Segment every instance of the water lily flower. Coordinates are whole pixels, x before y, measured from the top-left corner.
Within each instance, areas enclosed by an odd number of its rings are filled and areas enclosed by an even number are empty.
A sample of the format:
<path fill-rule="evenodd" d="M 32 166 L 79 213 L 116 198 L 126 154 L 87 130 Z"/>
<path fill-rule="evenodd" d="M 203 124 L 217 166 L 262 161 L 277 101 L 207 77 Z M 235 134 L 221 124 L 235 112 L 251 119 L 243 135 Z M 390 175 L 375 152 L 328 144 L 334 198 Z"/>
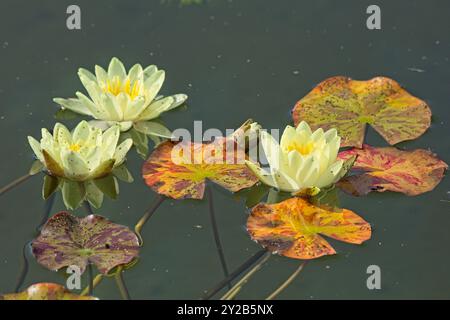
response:
<path fill-rule="evenodd" d="M 94 117 L 93 124 L 103 129 L 113 125 L 119 125 L 122 132 L 133 129 L 142 134 L 167 138 L 171 137 L 170 131 L 160 124 L 151 120 L 158 118 L 163 113 L 181 105 L 188 99 L 186 94 L 177 94 L 165 97 L 158 95 L 165 79 L 165 70 L 160 70 L 153 64 L 144 69 L 140 64 L 136 64 L 127 72 L 122 62 L 116 58 L 112 58 L 107 71 L 96 64 L 95 69 L 95 75 L 82 67 L 78 72 L 79 77 L 87 92 L 89 97 L 80 92 L 76 92 L 76 98 L 65 99 L 59 98 L 54 99 L 63 109 L 67 109 L 79 114 Z M 139 141 L 139 136 L 134 139 L 135 144 Z"/>
<path fill-rule="evenodd" d="M 311 195 L 317 194 L 322 188 L 332 185 L 344 175 L 348 169 L 343 160 L 337 159 L 337 155 L 340 145 L 341 138 L 337 134 L 336 129 L 331 129 L 325 132 L 320 128 L 312 132 L 309 126 L 306 122 L 301 122 L 296 129 L 291 126 L 287 126 L 284 131 L 281 139 L 280 144 L 266 131 L 260 131 L 260 141 L 267 159 L 270 168 L 267 170 L 250 161 L 246 161 L 247 166 L 257 175 L 262 182 L 281 191 L 288 192 L 299 195 L 305 193 Z"/>
<path fill-rule="evenodd" d="M 125 157 L 132 145 L 132 139 L 127 139 L 118 144 L 121 129 L 117 125 L 109 128 L 103 133 L 101 129 L 91 126 L 87 121 L 82 121 L 75 128 L 72 133 L 63 125 L 59 123 L 55 124 L 52 135 L 46 128 L 42 129 L 42 137 L 40 142 L 29 135 L 28 139 L 29 143 L 36 157 L 43 165 L 47 174 L 44 180 L 43 195 L 47 199 L 56 189 L 61 188 L 64 202 L 68 208 L 73 209 L 79 206 L 83 200 L 88 200 L 94 207 L 99 207 L 103 200 L 104 193 L 114 198 L 118 192 L 116 177 L 129 182 L 131 176 L 124 165 Z"/>

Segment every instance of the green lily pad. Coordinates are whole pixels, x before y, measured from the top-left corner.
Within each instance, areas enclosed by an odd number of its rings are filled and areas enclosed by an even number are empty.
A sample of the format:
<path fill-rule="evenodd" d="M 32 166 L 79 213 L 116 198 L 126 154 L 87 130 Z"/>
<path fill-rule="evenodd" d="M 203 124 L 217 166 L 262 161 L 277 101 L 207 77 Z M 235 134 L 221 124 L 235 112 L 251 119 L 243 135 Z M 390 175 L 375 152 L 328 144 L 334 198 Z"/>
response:
<path fill-rule="evenodd" d="M 138 256 L 139 248 L 139 244 L 137 236 L 128 227 L 112 223 L 105 218 L 97 215 L 92 215 L 82 218 L 77 217 L 67 212 L 60 212 L 49 219 L 42 229 L 40 234 L 32 243 L 33 253 L 39 263 L 48 269 L 56 271 L 64 267 L 76 264 L 83 273 L 89 263 L 96 265 L 99 271 L 103 274 L 107 274 L 109 271 L 117 266 L 129 263 Z"/>
<path fill-rule="evenodd" d="M 413 96 L 406 91 L 394 80 L 384 77 L 378 77 L 365 81 L 358 81 L 339 76 L 327 79 L 318 85 L 297 103 L 292 111 L 293 121 L 297 125 L 302 121 L 306 121 L 314 131 L 319 128 L 326 130 L 335 127 L 338 131 L 338 135 L 342 137 L 341 147 L 348 146 L 362 147 L 366 126 L 370 125 L 391 145 L 407 140 L 412 140 L 422 135 L 429 128 L 431 121 L 431 110 L 425 102 L 418 98 Z"/>

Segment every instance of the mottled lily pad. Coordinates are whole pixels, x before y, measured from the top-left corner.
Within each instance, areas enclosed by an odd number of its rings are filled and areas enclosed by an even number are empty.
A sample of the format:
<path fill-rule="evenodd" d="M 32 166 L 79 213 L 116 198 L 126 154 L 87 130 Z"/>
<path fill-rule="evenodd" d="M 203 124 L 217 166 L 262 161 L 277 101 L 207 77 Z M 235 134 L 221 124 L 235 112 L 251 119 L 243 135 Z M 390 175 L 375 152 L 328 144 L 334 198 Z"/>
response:
<path fill-rule="evenodd" d="M 342 137 L 341 147 L 348 146 L 362 147 L 366 126 L 370 125 L 391 145 L 407 140 L 412 140 L 422 135 L 430 125 L 431 119 L 431 110 L 425 102 L 413 96 L 406 91 L 394 80 L 384 77 L 378 77 L 365 81 L 358 81 L 339 76 L 327 79 L 318 85 L 296 104 L 292 112 L 293 119 L 296 126 L 303 120 L 307 122 L 313 130 L 321 127 L 325 130 L 335 127 L 338 131 L 338 135 Z"/>
<path fill-rule="evenodd" d="M 0 300 L 98 300 L 98 298 L 90 296 L 83 296 L 74 294 L 69 291 L 64 287 L 58 284 L 52 283 L 37 283 L 29 287 L 24 291 L 17 293 L 15 293 L 0 295 Z"/>
<path fill-rule="evenodd" d="M 214 142 L 205 144 L 188 142 L 183 141 L 178 143 L 170 141 L 165 142 L 157 147 L 143 166 L 143 177 L 147 185 L 160 194 L 176 199 L 184 199 L 188 198 L 197 199 L 202 199 L 204 194 L 206 179 L 210 180 L 231 191 L 234 192 L 253 186 L 258 180 L 246 166 L 244 160 L 246 157 L 245 152 L 235 152 L 232 158 L 227 160 L 226 145 L 230 142 L 229 138 L 218 138 Z M 185 153 L 183 150 L 189 150 Z"/>
<path fill-rule="evenodd" d="M 342 159 L 347 159 L 353 156 L 357 156 L 356 161 L 349 176 L 341 180 L 337 185 L 346 192 L 358 196 L 365 195 L 372 191 L 382 192 L 387 191 L 391 191 L 400 192 L 410 196 L 414 196 L 426 192 L 431 191 L 441 180 L 448 165 L 439 159 L 434 154 L 429 151 L 421 149 L 410 151 L 404 151 L 391 147 L 378 148 L 364 145 L 363 149 L 357 149 L 355 148 L 341 152 L 338 157 Z"/>
<path fill-rule="evenodd" d="M 251 238 L 270 251 L 288 257 L 298 259 L 314 259 L 326 255 L 332 255 L 337 253 L 331 246 L 320 234 L 345 242 L 355 244 L 360 244 L 371 238 L 371 227 L 366 221 L 350 210 L 342 209 L 338 212 L 329 210 L 313 205 L 303 198 L 294 197 L 275 204 L 261 203 L 253 208 L 247 222 L 247 227 Z"/>
<path fill-rule="evenodd" d="M 49 219 L 42 229 L 40 234 L 32 243 L 33 253 L 39 263 L 50 270 L 57 270 L 72 265 L 78 266 L 83 273 L 89 263 L 96 265 L 99 271 L 104 274 L 108 273 L 110 270 L 117 266 L 129 263 L 138 256 L 139 248 L 139 244 L 137 236 L 128 227 L 112 223 L 105 218 L 97 215 L 92 215 L 82 218 L 77 217 L 67 212 L 60 212 Z"/>

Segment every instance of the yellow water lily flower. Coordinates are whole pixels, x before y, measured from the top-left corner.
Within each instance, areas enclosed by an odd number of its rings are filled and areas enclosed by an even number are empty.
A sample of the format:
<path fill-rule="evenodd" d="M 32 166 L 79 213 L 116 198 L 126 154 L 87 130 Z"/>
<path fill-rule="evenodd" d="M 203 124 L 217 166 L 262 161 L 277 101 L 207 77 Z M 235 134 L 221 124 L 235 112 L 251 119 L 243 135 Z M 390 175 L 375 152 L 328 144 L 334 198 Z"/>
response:
<path fill-rule="evenodd" d="M 126 169 L 123 165 L 127 153 L 132 145 L 132 139 L 127 139 L 118 144 L 121 129 L 117 125 L 109 128 L 103 133 L 101 129 L 91 126 L 87 121 L 81 121 L 71 133 L 64 125 L 57 123 L 54 127 L 52 135 L 46 128 L 42 129 L 42 137 L 40 142 L 29 135 L 28 139 L 29 143 L 36 157 L 43 165 L 47 174 L 43 191 L 44 199 L 60 187 L 63 193 L 63 197 L 67 207 L 72 209 L 76 207 L 85 199 L 90 201 L 95 207 L 99 207 L 103 199 L 103 192 L 113 196 L 117 191 L 117 182 L 113 176 L 117 174 L 123 178 Z"/>
<path fill-rule="evenodd" d="M 186 94 L 177 94 L 165 97 L 158 95 L 165 79 L 165 70 L 159 70 L 154 64 L 143 69 L 140 64 L 136 64 L 127 72 L 122 62 L 116 58 L 112 58 L 107 71 L 96 64 L 95 69 L 95 75 L 86 69 L 80 68 L 78 74 L 81 81 L 88 93 L 89 97 L 80 92 L 76 93 L 77 98 L 66 99 L 60 98 L 53 99 L 64 109 L 68 109 L 76 113 L 93 117 L 96 124 L 100 127 L 110 126 L 118 123 L 122 131 L 128 131 L 136 123 L 145 134 L 152 130 L 154 126 L 146 126 L 146 122 L 159 117 L 162 113 L 175 108 L 184 103 L 187 98 Z"/>
<path fill-rule="evenodd" d="M 312 132 L 309 126 L 306 122 L 301 122 L 297 128 L 290 126 L 286 127 L 279 143 L 266 131 L 260 131 L 260 141 L 266 157 L 269 167 L 267 170 L 250 161 L 246 161 L 247 166 L 257 175 L 262 182 L 279 190 L 300 195 L 312 195 L 317 193 L 321 188 L 329 186 L 333 184 L 343 176 L 348 169 L 343 164 L 345 163 L 337 157 L 341 139 L 334 128 L 325 132 L 320 128 Z"/>

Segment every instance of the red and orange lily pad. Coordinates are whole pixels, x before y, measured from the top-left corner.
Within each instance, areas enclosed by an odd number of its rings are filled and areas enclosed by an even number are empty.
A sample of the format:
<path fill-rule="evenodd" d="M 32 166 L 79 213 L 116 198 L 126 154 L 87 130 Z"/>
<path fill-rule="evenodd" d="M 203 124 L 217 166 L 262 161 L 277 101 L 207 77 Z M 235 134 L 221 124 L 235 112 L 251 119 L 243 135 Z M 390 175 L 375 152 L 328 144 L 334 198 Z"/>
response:
<path fill-rule="evenodd" d="M 98 300 L 98 298 L 90 296 L 85 296 L 74 294 L 61 285 L 53 283 L 38 283 L 32 285 L 22 292 L 0 295 L 0 300 Z"/>
<path fill-rule="evenodd" d="M 67 212 L 60 212 L 49 219 L 41 230 L 41 234 L 32 242 L 32 247 L 33 253 L 39 263 L 48 269 L 56 271 L 64 267 L 74 265 L 78 266 L 83 274 L 89 262 L 95 265 L 102 274 L 106 274 L 114 268 L 120 265 L 125 265 L 131 262 L 138 256 L 139 250 L 139 242 L 136 234 L 127 227 L 113 223 L 105 218 L 97 215 L 91 215 L 81 218 L 75 216 Z"/>
<path fill-rule="evenodd" d="M 212 143 L 198 143 L 187 141 L 176 142 L 168 141 L 158 146 L 144 164 L 142 173 L 147 185 L 159 194 L 175 199 L 203 199 L 206 179 L 211 181 L 230 191 L 235 192 L 252 186 L 258 182 L 258 178 L 245 166 L 246 153 L 235 143 L 234 137 L 223 137 L 215 139 Z"/>
<path fill-rule="evenodd" d="M 321 235 L 352 244 L 360 244 L 371 238 L 371 225 L 355 213 L 344 208 L 338 211 L 333 211 L 313 205 L 304 198 L 294 197 L 275 204 L 261 203 L 253 208 L 247 222 L 247 228 L 251 238 L 270 251 L 288 257 L 298 259 L 314 259 L 326 255 L 332 255 L 336 253 L 333 248 Z"/>
<path fill-rule="evenodd" d="M 357 81 L 346 77 L 336 76 L 325 80 L 318 85 L 295 105 L 292 114 L 295 125 L 297 125 L 303 120 L 307 122 L 313 130 L 320 128 L 327 130 L 335 127 L 342 138 L 341 147 L 348 146 L 362 147 L 366 126 L 370 125 L 391 145 L 407 140 L 411 140 L 420 136 L 429 128 L 431 120 L 431 111 L 428 105 L 422 100 L 412 95 L 405 90 L 394 80 L 384 77 L 378 77 L 365 81 Z"/>
<path fill-rule="evenodd" d="M 423 149 L 418 149 L 411 151 L 403 151 L 393 147 L 376 148 L 365 144 L 362 149 L 355 148 L 341 152 L 338 157 L 345 160 L 356 155 L 357 157 L 349 176 L 339 181 L 337 185 L 346 192 L 358 196 L 365 195 L 372 191 L 382 192 L 389 191 L 400 192 L 410 196 L 418 195 L 433 190 L 443 177 L 448 165 L 431 152 Z"/>

